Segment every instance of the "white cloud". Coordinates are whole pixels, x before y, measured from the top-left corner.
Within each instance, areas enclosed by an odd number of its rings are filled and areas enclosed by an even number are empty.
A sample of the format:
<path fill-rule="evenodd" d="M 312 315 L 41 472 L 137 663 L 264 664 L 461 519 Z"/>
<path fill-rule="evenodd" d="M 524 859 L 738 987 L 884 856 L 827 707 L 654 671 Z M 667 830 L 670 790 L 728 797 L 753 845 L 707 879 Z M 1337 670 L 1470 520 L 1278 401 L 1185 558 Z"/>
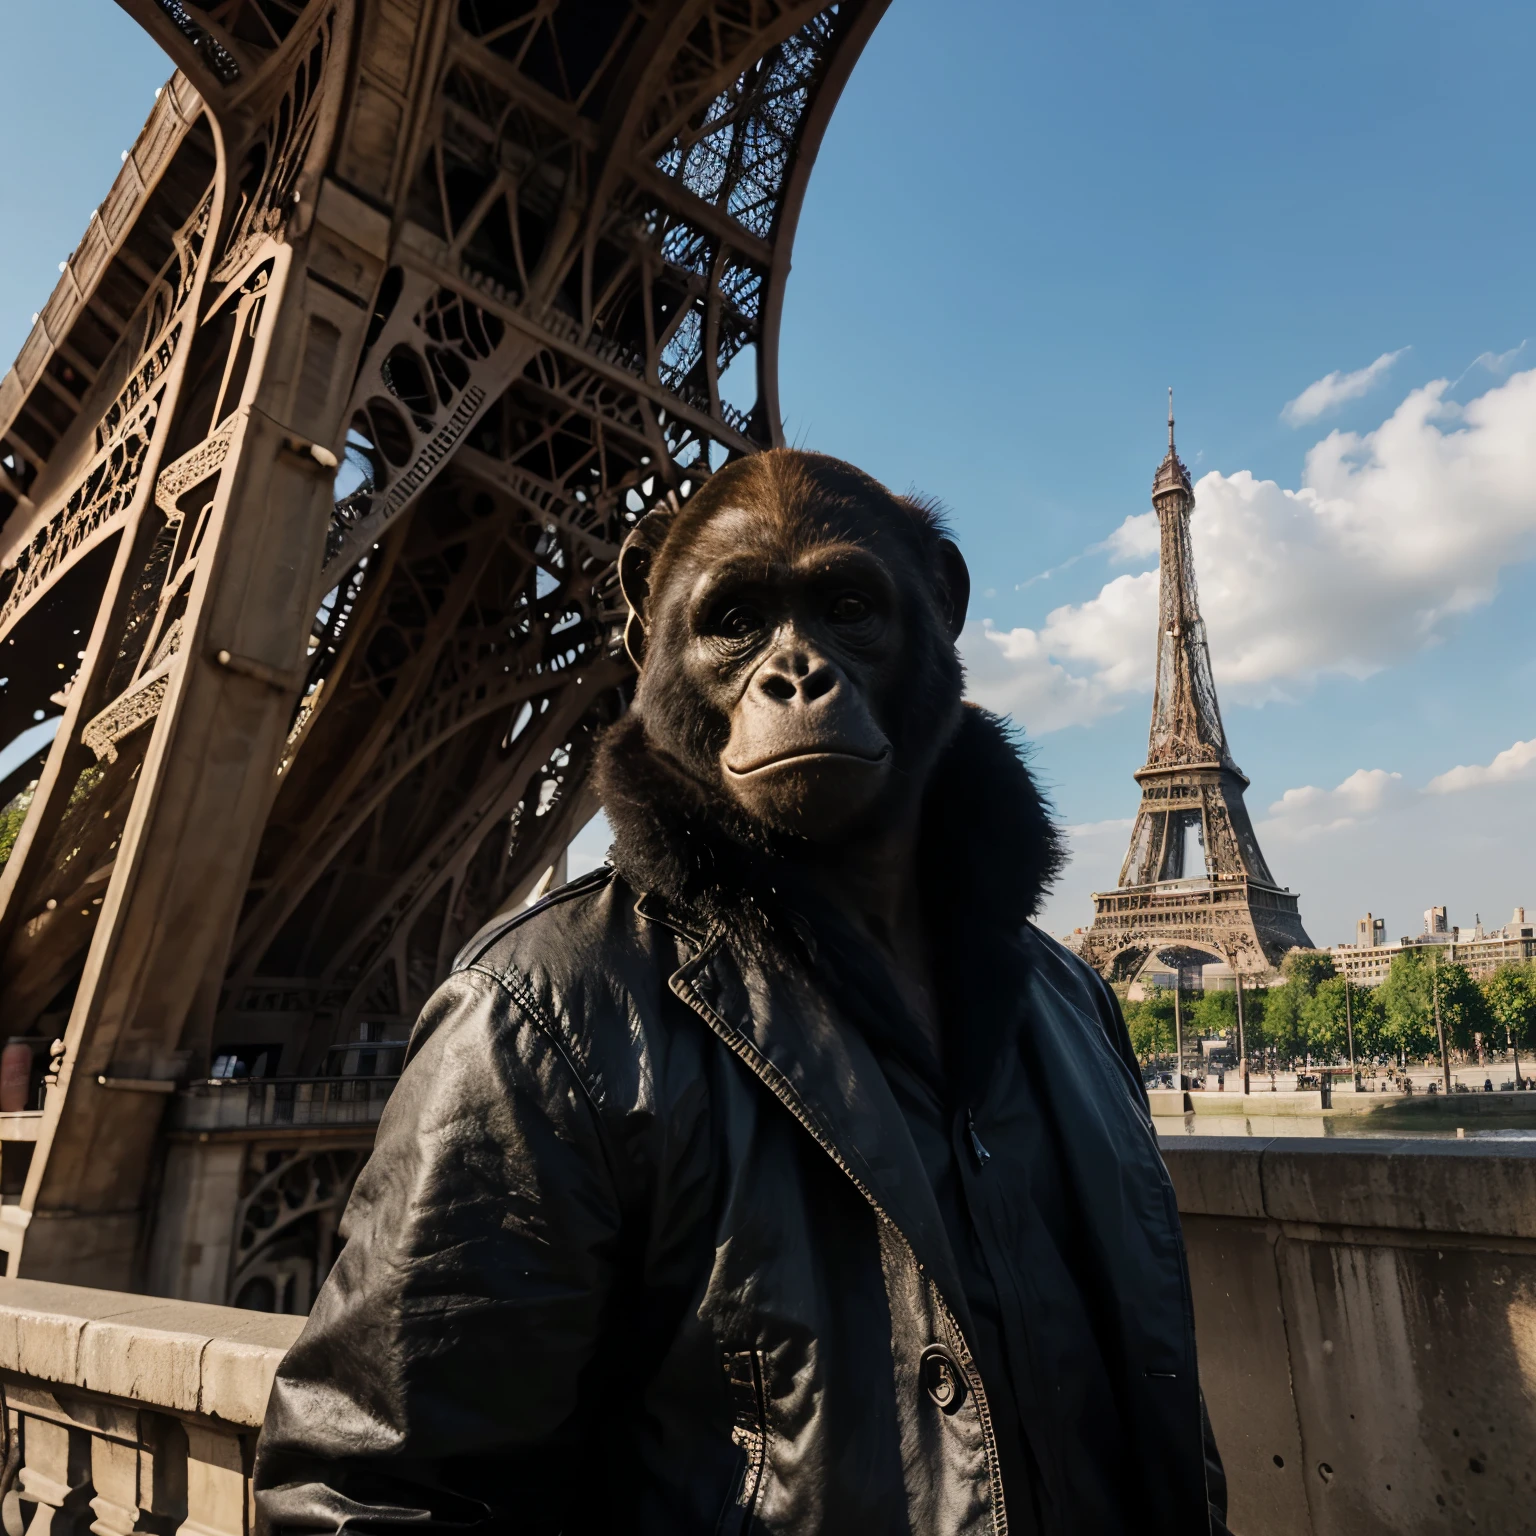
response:
<path fill-rule="evenodd" d="M 1519 741 L 1496 755 L 1488 765 L 1460 765 L 1431 779 L 1426 788 L 1430 794 L 1450 794 L 1514 780 L 1536 777 L 1536 739 Z"/>
<path fill-rule="evenodd" d="M 1423 908 L 1448 903 L 1453 923 L 1500 922 L 1515 904 L 1536 905 L 1529 872 L 1536 867 L 1536 819 L 1529 815 L 1529 788 L 1508 773 L 1465 786 L 1472 792 L 1430 800 L 1443 775 L 1417 790 L 1397 772 L 1361 768 L 1330 789 L 1309 785 L 1287 791 L 1257 824 L 1258 835 L 1279 880 L 1301 894 L 1301 915 L 1311 937 L 1320 944 L 1354 940 L 1354 921 L 1368 910 L 1387 919 L 1389 936 L 1419 932 Z M 1040 922 L 1051 932 L 1063 934 L 1092 922 L 1091 892 L 1113 888 L 1133 822 L 1126 818 L 1068 826 L 1070 861 L 1060 883 L 1047 900 Z"/>
<path fill-rule="evenodd" d="M 1383 354 L 1366 367 L 1348 373 L 1332 372 L 1310 384 L 1297 397 L 1286 404 L 1281 413 L 1282 419 L 1292 426 L 1307 425 L 1344 402 L 1364 397 L 1408 349 L 1402 348 L 1393 352 Z"/>
<path fill-rule="evenodd" d="M 1160 552 L 1160 528 L 1157 514 L 1150 510 L 1144 513 L 1127 517 L 1100 547 L 1109 553 L 1116 561 L 1127 564 L 1146 558 L 1158 556 Z"/>
<path fill-rule="evenodd" d="M 1292 696 L 1325 673 L 1364 678 L 1443 639 L 1457 617 L 1492 600 L 1502 568 L 1536 555 L 1536 370 L 1517 373 L 1464 406 L 1445 400 L 1445 380 L 1414 390 L 1379 428 L 1368 434 L 1332 432 L 1308 452 L 1302 486 L 1294 491 L 1244 472 L 1207 474 L 1198 481 L 1192 531 L 1201 600 L 1222 700 L 1245 704 Z M 1037 734 L 1098 719 L 1152 688 L 1159 577 L 1154 569 L 1115 577 L 1088 601 L 1054 609 L 1038 629 L 998 630 L 984 620 L 969 626 L 961 644 L 970 669 L 972 695 Z M 1103 547 L 1128 563 L 1155 558 L 1157 523 L 1151 512 L 1125 519 Z"/>
<path fill-rule="evenodd" d="M 1134 818 L 1117 818 L 1088 823 L 1069 824 L 1062 829 L 1073 842 L 1081 842 L 1107 836 L 1122 838 L 1129 832 L 1134 824 Z"/>
<path fill-rule="evenodd" d="M 1040 633 L 1027 627 L 999 632 L 989 620 L 967 624 L 960 643 L 967 667 L 968 695 L 997 712 L 1010 715 L 1037 735 L 1075 725 L 1085 725 L 1116 711 L 1123 702 L 1102 675 L 1075 676 L 1048 655 L 1047 643 Z"/>
<path fill-rule="evenodd" d="M 1261 839 L 1272 835 L 1288 840 L 1301 840 L 1351 827 L 1412 794 L 1402 782 L 1402 774 L 1379 769 L 1358 769 L 1331 790 L 1309 785 L 1288 790 L 1269 807 L 1269 820 L 1258 823 Z"/>
<path fill-rule="evenodd" d="M 1473 366 L 1481 365 L 1494 374 L 1501 375 L 1507 372 L 1513 364 L 1515 359 L 1523 352 L 1527 344 L 1528 339 L 1502 353 L 1495 354 L 1490 351 L 1482 352 L 1474 362 Z"/>

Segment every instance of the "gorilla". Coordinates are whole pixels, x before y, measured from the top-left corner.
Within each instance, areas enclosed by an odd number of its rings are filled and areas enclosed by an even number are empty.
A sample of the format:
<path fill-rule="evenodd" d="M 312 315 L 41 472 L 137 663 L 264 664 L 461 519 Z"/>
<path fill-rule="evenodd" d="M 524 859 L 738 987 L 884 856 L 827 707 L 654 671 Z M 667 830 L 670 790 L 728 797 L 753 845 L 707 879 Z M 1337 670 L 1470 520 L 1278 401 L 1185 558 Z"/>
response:
<path fill-rule="evenodd" d="M 601 742 L 596 782 L 615 835 L 609 865 L 482 929 L 425 1010 L 342 1226 L 346 1244 L 274 1386 L 255 1467 L 260 1508 L 274 1532 L 411 1529 L 672 1536 L 1225 1533 L 1225 1485 L 1199 1391 L 1189 1285 L 1176 1208 L 1117 1001 L 1099 976 L 1030 923 L 1064 855 L 1047 806 L 1006 723 L 965 701 L 957 649 L 970 577 L 937 509 L 824 456 L 778 449 L 725 466 L 684 505 L 645 517 L 620 553 L 626 645 L 639 673 L 632 707 Z"/>

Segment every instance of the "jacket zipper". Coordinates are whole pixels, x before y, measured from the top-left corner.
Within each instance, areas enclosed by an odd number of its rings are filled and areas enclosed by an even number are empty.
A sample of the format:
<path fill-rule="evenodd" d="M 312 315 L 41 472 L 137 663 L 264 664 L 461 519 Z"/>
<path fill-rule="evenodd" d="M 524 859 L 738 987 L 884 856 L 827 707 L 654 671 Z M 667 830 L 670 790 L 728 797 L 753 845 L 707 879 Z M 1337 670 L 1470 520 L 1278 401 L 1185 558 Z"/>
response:
<path fill-rule="evenodd" d="M 968 1108 L 966 1112 L 967 1127 L 973 1151 L 979 1168 L 983 1168 L 990 1159 L 991 1155 L 981 1142 L 976 1128 L 973 1109 Z"/>
<path fill-rule="evenodd" d="M 804 1109 L 799 1097 L 771 1062 L 767 1060 L 743 1034 L 718 1015 L 694 989 L 689 978 L 682 983 L 688 995 L 683 999 L 777 1097 L 851 1182 L 883 1222 L 899 1237 L 938 1305 L 975 1400 L 983 1434 L 993 1501 L 992 1519 L 995 1536 L 1007 1536 L 1007 1519 L 995 1433 L 983 1383 L 960 1326 L 936 1284 L 928 1276 L 905 1234 Z M 693 963 L 704 960 L 702 950 Z"/>

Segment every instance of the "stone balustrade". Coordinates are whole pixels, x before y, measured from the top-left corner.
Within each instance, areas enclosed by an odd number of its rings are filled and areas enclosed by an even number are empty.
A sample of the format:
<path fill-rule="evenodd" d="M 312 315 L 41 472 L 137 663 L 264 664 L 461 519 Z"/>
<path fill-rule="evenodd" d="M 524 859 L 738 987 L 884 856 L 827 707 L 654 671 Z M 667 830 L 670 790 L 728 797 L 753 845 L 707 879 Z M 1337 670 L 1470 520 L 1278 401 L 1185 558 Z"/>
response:
<path fill-rule="evenodd" d="M 136 1531 L 165 1536 L 248 1536 L 255 1528 L 249 1481 L 254 1446 L 277 1365 L 304 1319 L 26 1280 L 0 1280 L 0 1391 L 3 1395 L 5 1439 L 0 1485 L 0 1522 L 8 1536 L 127 1536 Z"/>
<path fill-rule="evenodd" d="M 1509 1140 L 1272 1139 L 1189 1136 L 1163 1142 L 1188 1241 L 1204 1390 L 1231 1481 L 1231 1526 L 1238 1536 L 1406 1536 L 1464 1528 L 1493 1533 L 1536 1531 L 1536 1142 Z M 6 1536 L 249 1536 L 255 1525 L 248 1484 L 252 1456 L 273 1375 L 303 1318 L 21 1280 L 0 1280 L 0 1376 L 6 1434 L 0 1477 L 0 1515 Z"/>
<path fill-rule="evenodd" d="M 1202 1382 L 1231 1486 L 1231 1528 L 1240 1536 L 1407 1536 L 1452 1530 L 1518 1534 L 1536 1530 L 1536 1141 L 1506 1140 L 1190 1137 L 1167 1138 L 1161 1145 L 1176 1188 L 1189 1253 Z"/>
<path fill-rule="evenodd" d="M 259 1078 L 204 1079 L 189 1084 L 174 1096 L 170 1126 L 175 1130 L 201 1132 L 266 1127 L 376 1126 L 398 1079 L 398 1074 L 265 1079 Z"/>

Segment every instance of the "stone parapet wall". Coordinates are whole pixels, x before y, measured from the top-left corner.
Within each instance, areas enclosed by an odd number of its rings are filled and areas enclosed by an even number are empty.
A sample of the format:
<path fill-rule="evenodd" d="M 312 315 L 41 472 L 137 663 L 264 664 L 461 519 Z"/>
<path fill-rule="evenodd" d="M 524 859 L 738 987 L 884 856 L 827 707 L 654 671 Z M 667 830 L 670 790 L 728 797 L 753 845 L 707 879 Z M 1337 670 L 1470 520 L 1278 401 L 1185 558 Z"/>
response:
<path fill-rule="evenodd" d="M 98 1536 L 122 1536 L 144 1530 L 185 1536 L 247 1536 L 255 1527 L 248 1485 L 252 1454 L 276 1367 L 304 1319 L 26 1280 L 0 1280 L 0 1389 L 3 1393 L 5 1438 L 0 1502 L 7 1531 L 91 1530 Z"/>
<path fill-rule="evenodd" d="M 1515 1533 L 1536 1527 L 1536 1142 L 1183 1137 L 1162 1144 L 1178 1195 L 1190 1259 L 1203 1385 L 1231 1484 L 1231 1526 L 1237 1536 L 1404 1536 L 1457 1529 Z"/>
<path fill-rule="evenodd" d="M 1188 1242 L 1204 1389 L 1231 1482 L 1231 1526 L 1237 1536 L 1406 1536 L 1464 1528 L 1493 1533 L 1536 1531 L 1536 1142 L 1181 1137 L 1164 1143 Z M 1 1496 L 7 1530 L 86 1530 L 101 1536 L 248 1536 L 255 1526 L 249 1491 L 250 1462 L 274 1372 L 304 1319 L 23 1280 L 0 1280 L 0 1375 L 6 1435 Z"/>

